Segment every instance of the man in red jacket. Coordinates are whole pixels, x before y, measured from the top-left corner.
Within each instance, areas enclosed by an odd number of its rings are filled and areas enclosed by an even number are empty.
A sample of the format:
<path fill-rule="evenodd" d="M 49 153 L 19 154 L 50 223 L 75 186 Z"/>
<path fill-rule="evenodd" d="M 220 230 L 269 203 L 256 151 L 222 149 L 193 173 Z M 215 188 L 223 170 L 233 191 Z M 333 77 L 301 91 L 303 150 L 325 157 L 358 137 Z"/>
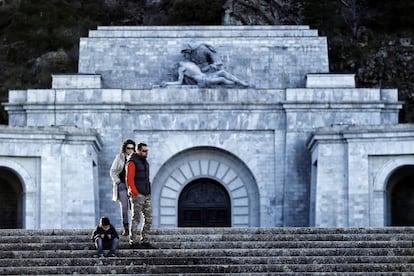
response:
<path fill-rule="evenodd" d="M 132 206 L 131 225 L 129 240 L 131 248 L 139 248 L 141 242 L 141 246 L 145 248 L 155 248 L 149 243 L 148 236 L 152 221 L 151 196 L 151 186 L 149 178 L 149 164 L 147 160 L 148 152 L 148 146 L 144 143 L 139 143 L 136 147 L 136 152 L 129 157 L 126 168 L 126 182 Z M 140 222 L 140 215 L 142 212 L 144 219 L 142 227 L 138 236 L 138 226 Z"/>

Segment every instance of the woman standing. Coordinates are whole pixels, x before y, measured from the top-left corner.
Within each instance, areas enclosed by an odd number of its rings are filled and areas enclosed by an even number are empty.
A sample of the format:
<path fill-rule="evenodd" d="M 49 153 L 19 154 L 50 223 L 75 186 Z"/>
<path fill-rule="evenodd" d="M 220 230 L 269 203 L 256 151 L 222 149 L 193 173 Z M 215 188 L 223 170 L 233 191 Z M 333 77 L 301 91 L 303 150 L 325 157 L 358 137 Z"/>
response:
<path fill-rule="evenodd" d="M 113 185 L 113 194 L 112 201 L 119 201 L 121 210 L 122 217 L 122 221 L 124 229 L 122 233 L 123 237 L 129 235 L 129 218 L 128 214 L 129 206 L 129 202 L 127 188 L 125 182 L 125 166 L 128 156 L 132 154 L 135 150 L 135 143 L 132 139 L 128 139 L 123 142 L 120 151 L 120 153 L 116 155 L 113 161 L 112 165 L 110 169 L 110 175 L 112 179 Z"/>

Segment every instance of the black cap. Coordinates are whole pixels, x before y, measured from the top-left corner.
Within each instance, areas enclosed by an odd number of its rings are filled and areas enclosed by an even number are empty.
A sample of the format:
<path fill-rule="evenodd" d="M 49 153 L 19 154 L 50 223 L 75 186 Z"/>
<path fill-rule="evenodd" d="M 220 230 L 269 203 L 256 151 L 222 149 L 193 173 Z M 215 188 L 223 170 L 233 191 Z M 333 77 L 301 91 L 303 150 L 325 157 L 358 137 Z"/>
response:
<path fill-rule="evenodd" d="M 105 217 L 101 217 L 100 222 L 101 225 L 104 226 L 110 225 L 110 223 L 109 218 Z"/>

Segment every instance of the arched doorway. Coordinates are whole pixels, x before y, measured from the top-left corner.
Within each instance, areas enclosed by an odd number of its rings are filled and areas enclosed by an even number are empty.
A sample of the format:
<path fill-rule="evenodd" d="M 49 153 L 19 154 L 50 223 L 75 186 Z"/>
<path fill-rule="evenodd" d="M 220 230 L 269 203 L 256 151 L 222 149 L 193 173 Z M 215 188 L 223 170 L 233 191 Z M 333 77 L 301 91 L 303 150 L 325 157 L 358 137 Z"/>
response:
<path fill-rule="evenodd" d="M 388 187 L 389 200 L 390 212 L 391 220 L 390 218 L 391 226 L 414 226 L 414 215 L 413 217 L 414 210 L 414 165 L 407 165 L 401 167 L 394 171 L 392 175 L 389 180 Z"/>
<path fill-rule="evenodd" d="M 231 227 L 231 207 L 229 194 L 221 184 L 214 180 L 207 178 L 199 178 L 188 184 L 182 191 L 179 197 L 178 209 L 178 227 Z"/>
<path fill-rule="evenodd" d="M 260 203 L 258 187 L 256 181 L 251 172 L 244 162 L 225 150 L 212 147 L 194 147 L 178 153 L 163 164 L 156 174 L 152 183 L 152 193 L 153 227 L 179 227 L 178 223 L 179 199 L 185 189 L 191 187 L 191 183 L 200 179 L 206 179 L 210 182 L 215 181 L 228 193 L 230 206 L 229 211 L 231 227 L 256 227 L 260 226 Z"/>
<path fill-rule="evenodd" d="M 23 194 L 22 185 L 19 179 L 15 173 L 8 169 L 0 166 L 0 222 L 1 220 L 0 228 L 5 229 L 17 229 L 22 228 L 22 210 Z"/>

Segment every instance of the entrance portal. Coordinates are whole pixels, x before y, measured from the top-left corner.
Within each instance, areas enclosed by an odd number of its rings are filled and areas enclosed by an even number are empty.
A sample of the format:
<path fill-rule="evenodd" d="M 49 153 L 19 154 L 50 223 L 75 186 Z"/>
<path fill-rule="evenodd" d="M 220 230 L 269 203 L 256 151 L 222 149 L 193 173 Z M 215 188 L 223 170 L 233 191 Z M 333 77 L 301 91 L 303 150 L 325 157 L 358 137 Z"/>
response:
<path fill-rule="evenodd" d="M 403 166 L 395 171 L 391 177 L 389 182 L 391 215 L 391 226 L 414 226 L 414 215 L 413 217 L 414 209 L 414 166 Z"/>
<path fill-rule="evenodd" d="M 17 176 L 11 171 L 5 168 L 0 168 L 0 222 L 1 220 L 0 228 L 5 229 L 15 229 L 22 228 L 22 198 L 23 192 L 21 183 Z"/>
<path fill-rule="evenodd" d="M 231 227 L 231 207 L 229 195 L 223 186 L 218 182 L 208 178 L 200 178 L 189 183 L 180 194 L 178 208 L 178 227 Z"/>

